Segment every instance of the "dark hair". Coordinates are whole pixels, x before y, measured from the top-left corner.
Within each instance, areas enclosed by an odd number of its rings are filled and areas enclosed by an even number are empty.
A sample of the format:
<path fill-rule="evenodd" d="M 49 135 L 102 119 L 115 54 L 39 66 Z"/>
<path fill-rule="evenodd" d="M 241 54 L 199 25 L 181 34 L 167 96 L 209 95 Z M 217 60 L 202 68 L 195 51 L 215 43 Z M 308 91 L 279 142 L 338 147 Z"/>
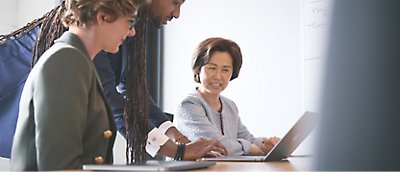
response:
<path fill-rule="evenodd" d="M 28 23 L 24 26 L 16 30 L 11 32 L 11 33 L 3 35 L 0 35 L 0 45 L 4 42 L 5 42 L 10 39 L 12 39 L 16 40 L 22 37 L 30 32 L 39 25 L 40 25 L 45 18 L 45 16 L 42 16 L 42 17 L 35 19 L 32 21 Z"/>
<path fill-rule="evenodd" d="M 240 48 L 236 43 L 228 39 L 227 39 L 216 37 L 212 38 L 209 38 L 201 42 L 196 49 L 192 60 L 192 69 L 194 74 L 194 78 L 195 82 L 200 83 L 199 75 L 201 67 L 205 65 L 209 62 L 210 58 L 213 53 L 218 51 L 221 52 L 225 52 L 229 53 L 232 59 L 233 63 L 233 72 L 231 77 L 230 80 L 232 80 L 238 77 L 242 63 L 242 56 Z"/>
<path fill-rule="evenodd" d="M 146 52 L 146 38 L 147 23 L 146 25 L 147 17 L 147 6 L 142 6 L 138 12 L 138 22 L 135 26 L 136 30 L 136 35 L 129 43 L 130 50 L 128 52 L 128 56 L 122 58 L 128 58 L 128 64 L 126 80 L 126 99 L 124 116 L 126 125 L 127 152 L 126 150 L 127 163 L 133 163 L 140 164 L 144 163 L 146 159 L 146 152 L 145 148 L 147 139 L 149 111 L 150 111 L 148 92 L 146 78 L 146 61 L 147 57 Z"/>
<path fill-rule="evenodd" d="M 32 66 L 34 66 L 37 62 L 42 54 L 53 45 L 55 40 L 59 38 L 67 29 L 63 25 L 61 20 L 66 10 L 65 6 L 65 2 L 64 0 L 61 4 L 49 12 L 45 14 L 42 20 L 41 26 L 37 36 L 32 54 Z"/>

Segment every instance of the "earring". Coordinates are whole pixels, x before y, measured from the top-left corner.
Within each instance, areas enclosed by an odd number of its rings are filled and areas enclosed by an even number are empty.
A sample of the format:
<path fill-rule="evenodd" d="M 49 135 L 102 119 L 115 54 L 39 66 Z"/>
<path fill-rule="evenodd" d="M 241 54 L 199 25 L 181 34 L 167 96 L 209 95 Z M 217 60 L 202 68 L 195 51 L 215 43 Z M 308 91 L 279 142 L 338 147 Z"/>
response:
<path fill-rule="evenodd" d="M 200 78 L 198 74 L 195 74 L 194 77 L 195 82 L 201 83 L 200 82 Z"/>

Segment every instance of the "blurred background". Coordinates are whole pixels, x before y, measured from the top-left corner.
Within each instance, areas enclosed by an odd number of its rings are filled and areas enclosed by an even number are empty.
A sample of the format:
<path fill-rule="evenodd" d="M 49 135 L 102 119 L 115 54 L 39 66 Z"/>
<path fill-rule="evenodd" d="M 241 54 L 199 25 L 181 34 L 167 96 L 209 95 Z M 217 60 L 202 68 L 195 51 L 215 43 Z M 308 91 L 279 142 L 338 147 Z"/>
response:
<path fill-rule="evenodd" d="M 223 94 L 236 102 L 242 121 L 255 136 L 275 136 L 282 137 L 305 111 L 319 111 L 319 100 L 320 84 L 325 58 L 325 44 L 331 8 L 331 0 L 253 0 L 249 1 L 235 0 L 188 0 L 182 5 L 180 18 L 172 20 L 158 32 L 160 42 L 160 59 L 156 68 L 159 74 L 156 100 L 164 112 L 175 113 L 178 103 L 190 92 L 195 88 L 191 68 L 191 57 L 196 46 L 203 40 L 210 37 L 223 37 L 235 41 L 241 48 L 243 56 L 243 65 L 239 77 L 231 82 Z M 23 26 L 34 19 L 40 17 L 58 4 L 59 0 L 0 0 L 0 34 L 6 34 Z M 116 143 L 114 156 L 116 163 L 125 163 L 125 141 L 119 136 Z M 302 155 L 311 154 L 313 133 L 294 153 Z M 7 169 L 8 161 L 0 158 L 0 169 Z"/>

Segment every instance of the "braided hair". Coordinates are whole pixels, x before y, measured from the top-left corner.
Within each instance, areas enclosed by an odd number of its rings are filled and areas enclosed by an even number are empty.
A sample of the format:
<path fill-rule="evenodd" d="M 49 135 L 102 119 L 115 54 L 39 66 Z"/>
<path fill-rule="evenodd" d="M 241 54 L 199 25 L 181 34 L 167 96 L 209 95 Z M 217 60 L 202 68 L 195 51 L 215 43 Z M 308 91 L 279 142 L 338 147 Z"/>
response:
<path fill-rule="evenodd" d="M 45 17 L 46 16 L 43 16 L 30 22 L 24 26 L 17 30 L 5 35 L 0 35 L 0 44 L 10 39 L 16 39 L 16 40 L 23 36 L 27 34 L 31 31 L 37 26 L 41 24 Z"/>
<path fill-rule="evenodd" d="M 66 11 L 65 2 L 64 0 L 61 5 L 58 6 L 49 12 L 45 14 L 42 20 L 42 24 L 39 32 L 36 39 L 33 51 L 32 64 L 33 67 L 39 59 L 42 54 L 53 45 L 55 40 L 59 38 L 59 37 L 68 29 L 63 26 L 61 18 L 62 18 L 65 11 Z"/>
<path fill-rule="evenodd" d="M 32 55 L 32 67 L 36 63 L 38 59 L 41 55 L 46 50 L 52 45 L 54 40 L 61 36 L 61 35 L 65 30 L 61 23 L 59 23 L 62 13 L 65 9 L 64 5 L 60 5 L 58 6 L 42 16 L 42 17 L 35 19 L 19 29 L 9 34 L 5 35 L 0 35 L 0 42 L 10 39 L 17 39 L 25 35 L 37 26 L 40 25 L 40 30 L 38 33 L 35 43 Z"/>
<path fill-rule="evenodd" d="M 147 137 L 149 106 L 149 99 L 147 90 L 146 75 L 146 44 L 145 40 L 147 27 L 146 28 L 147 14 L 147 6 L 143 6 L 139 9 L 137 17 L 139 18 L 137 25 L 135 26 L 136 30 L 136 34 L 129 44 L 133 51 L 129 51 L 128 57 L 128 63 L 126 81 L 126 99 L 124 116 L 126 124 L 126 137 L 127 145 L 126 154 L 127 164 L 143 164 L 146 160 L 146 152 L 145 148 Z"/>

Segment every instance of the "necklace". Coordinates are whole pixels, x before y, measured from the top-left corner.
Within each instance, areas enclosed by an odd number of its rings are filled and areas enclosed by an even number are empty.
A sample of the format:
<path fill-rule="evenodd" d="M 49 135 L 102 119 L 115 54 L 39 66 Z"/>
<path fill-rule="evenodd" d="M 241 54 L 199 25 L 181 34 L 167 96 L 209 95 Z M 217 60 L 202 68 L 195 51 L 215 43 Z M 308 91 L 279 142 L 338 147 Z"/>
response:
<path fill-rule="evenodd" d="M 220 123 L 221 131 L 222 135 L 224 135 L 223 125 L 222 112 L 222 101 L 221 104 L 221 108 L 218 110 L 220 119 Z"/>

